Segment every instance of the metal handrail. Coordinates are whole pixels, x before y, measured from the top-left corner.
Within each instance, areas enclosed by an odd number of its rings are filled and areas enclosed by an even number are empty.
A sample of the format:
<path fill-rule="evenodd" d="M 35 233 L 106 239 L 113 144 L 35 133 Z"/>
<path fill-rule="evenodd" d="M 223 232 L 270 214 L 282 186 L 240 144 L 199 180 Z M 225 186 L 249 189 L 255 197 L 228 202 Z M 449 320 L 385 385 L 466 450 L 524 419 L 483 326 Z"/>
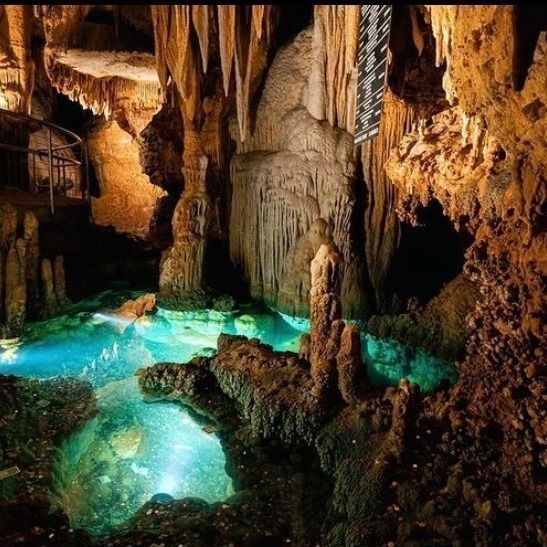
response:
<path fill-rule="evenodd" d="M 61 189 L 66 195 L 67 189 L 67 169 L 76 168 L 79 175 L 81 198 L 88 202 L 90 201 L 89 182 L 89 171 L 87 149 L 82 139 L 75 133 L 54 123 L 38 119 L 23 113 L 15 112 L 0 108 L 0 120 L 8 118 L 14 119 L 27 124 L 26 138 L 41 129 L 47 129 L 47 142 L 45 146 L 33 147 L 6 142 L 2 142 L 2 135 L 0 131 L 0 149 L 22 154 L 26 154 L 25 165 L 29 168 L 31 157 L 33 167 L 32 180 L 33 190 L 45 188 L 44 183 L 38 183 L 36 179 L 36 157 L 40 161 L 47 157 L 48 188 L 51 214 L 55 215 L 55 192 Z M 62 135 L 70 142 L 56 145 L 53 144 L 53 134 Z M 72 149 L 74 157 L 67 156 L 62 153 Z M 80 160 L 77 156 L 78 151 L 80 152 Z M 30 172 L 28 176 L 30 183 Z M 54 182 L 57 176 L 57 183 Z"/>

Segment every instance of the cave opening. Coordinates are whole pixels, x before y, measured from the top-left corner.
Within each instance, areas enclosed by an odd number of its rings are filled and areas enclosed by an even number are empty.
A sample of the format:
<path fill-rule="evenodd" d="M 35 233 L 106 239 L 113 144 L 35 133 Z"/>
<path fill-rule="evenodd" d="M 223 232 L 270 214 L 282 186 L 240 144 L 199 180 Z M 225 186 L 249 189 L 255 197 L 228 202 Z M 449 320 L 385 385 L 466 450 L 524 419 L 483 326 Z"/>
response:
<path fill-rule="evenodd" d="M 406 222 L 401 223 L 400 241 L 386 278 L 386 293 L 398 296 L 404 302 L 415 296 L 423 305 L 438 294 L 445 284 L 453 279 L 462 271 L 466 250 L 473 240 L 465 230 L 457 231 L 448 217 L 443 213 L 443 209 L 438 200 L 432 199 L 426 207 L 419 206 L 416 212 L 418 225 L 414 226 Z"/>

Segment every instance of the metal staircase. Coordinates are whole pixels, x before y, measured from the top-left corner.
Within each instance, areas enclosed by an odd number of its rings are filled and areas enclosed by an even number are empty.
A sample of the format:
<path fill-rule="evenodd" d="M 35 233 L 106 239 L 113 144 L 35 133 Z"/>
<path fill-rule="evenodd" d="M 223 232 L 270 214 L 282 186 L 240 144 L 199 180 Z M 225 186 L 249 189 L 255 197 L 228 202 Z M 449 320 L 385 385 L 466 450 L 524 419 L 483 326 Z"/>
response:
<path fill-rule="evenodd" d="M 16 194 L 19 200 L 23 196 L 28 203 L 43 203 L 47 201 L 51 215 L 55 216 L 56 208 L 79 200 L 86 203 L 90 203 L 88 158 L 84 141 L 76 134 L 55 124 L 20 113 L 0 109 L 0 195 Z"/>

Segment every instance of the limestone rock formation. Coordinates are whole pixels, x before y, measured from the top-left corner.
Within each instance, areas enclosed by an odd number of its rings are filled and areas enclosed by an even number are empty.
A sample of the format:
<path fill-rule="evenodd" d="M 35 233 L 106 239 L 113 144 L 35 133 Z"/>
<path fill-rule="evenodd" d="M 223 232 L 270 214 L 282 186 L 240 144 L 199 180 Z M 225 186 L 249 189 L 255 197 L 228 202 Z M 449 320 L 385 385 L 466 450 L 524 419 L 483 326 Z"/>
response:
<path fill-rule="evenodd" d="M 311 30 L 304 30 L 288 45 L 279 50 L 270 68 L 257 109 L 256 120 L 252 134 L 243 140 L 234 122 L 230 129 L 237 143 L 237 150 L 231 161 L 232 200 L 230 222 L 230 252 L 232 260 L 248 280 L 251 294 L 287 314 L 301 316 L 309 316 L 308 297 L 310 287 L 309 264 L 322 243 L 335 243 L 343 259 L 340 271 L 343 308 L 346 316 L 358 315 L 367 308 L 362 287 L 363 275 L 362 251 L 352 237 L 356 220 L 354 208 L 356 199 L 353 182 L 355 171 L 353 148 L 350 135 L 312 117 L 304 106 L 309 95 L 317 92 L 310 71 L 313 54 Z"/>
<path fill-rule="evenodd" d="M 33 212 L 25 210 L 21 219 L 16 208 L 10 206 L 0 206 L 0 338 L 9 338 L 21 336 L 25 320 L 52 316 L 64 309 L 69 302 L 66 293 L 66 286 L 63 257 L 56 257 L 54 271 L 49 259 L 43 259 L 41 263 L 38 220 Z"/>
<path fill-rule="evenodd" d="M 114 121 L 110 122 L 98 121 L 89 133 L 87 143 L 92 161 L 99 184 L 100 197 L 92 198 L 92 208 L 95 222 L 100 225 L 113 227 L 119 232 L 144 239 L 149 238 L 157 208 L 166 194 L 162 189 L 152 184 L 147 175 L 143 174 L 139 159 L 139 147 L 136 141 Z"/>
<path fill-rule="evenodd" d="M 452 401 L 456 408 L 466 408 L 466 423 L 477 433 L 490 423 L 503 430 L 504 451 L 508 456 L 504 463 L 517 477 L 521 488 L 539 499 L 545 499 L 545 485 L 538 481 L 535 470 L 544 464 L 544 428 L 539 425 L 540 401 L 544 388 L 534 372 L 529 378 L 524 370 L 539 371 L 545 352 L 545 338 L 538 325 L 542 307 L 541 255 L 545 249 L 545 238 L 540 228 L 540 213 L 545 201 L 545 118 L 537 108 L 545 93 L 546 42 L 544 33 L 537 36 L 534 56 L 529 59 L 527 76 L 521 90 L 513 84 L 513 70 L 520 61 L 515 55 L 521 36 L 514 33 L 513 20 L 520 8 L 501 6 L 459 8 L 455 6 L 431 6 L 429 10 L 437 47 L 437 63 L 447 62 L 443 84 L 448 99 L 456 106 L 433 117 L 433 122 L 404 137 L 393 153 L 386 167 L 389 176 L 401 191 L 399 211 L 403 217 L 412 219 L 417 203 L 427 203 L 432 195 L 439 200 L 448 216 L 458 225 L 465 226 L 474 236 L 464 269 L 483 295 L 482 301 L 469 316 L 472 334 L 461 370 L 461 378 L 453 393 Z"/>

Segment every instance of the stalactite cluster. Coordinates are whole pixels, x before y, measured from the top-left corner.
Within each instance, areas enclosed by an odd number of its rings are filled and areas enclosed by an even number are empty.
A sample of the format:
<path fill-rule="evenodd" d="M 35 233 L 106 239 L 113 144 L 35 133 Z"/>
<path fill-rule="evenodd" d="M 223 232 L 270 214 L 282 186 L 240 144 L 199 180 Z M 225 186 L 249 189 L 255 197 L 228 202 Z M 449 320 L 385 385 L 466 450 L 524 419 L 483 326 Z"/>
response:
<path fill-rule="evenodd" d="M 274 13 L 272 6 L 260 5 L 247 6 L 225 5 L 183 5 L 175 6 L 153 5 L 152 10 L 155 37 L 158 72 L 162 86 L 166 88 L 169 76 L 174 80 L 181 97 L 186 118 L 195 124 L 199 119 L 202 94 L 200 87 L 201 74 L 208 72 L 212 55 L 219 55 L 224 93 L 228 96 L 233 74 L 238 119 L 242 140 L 249 132 L 249 105 L 256 79 L 266 67 L 266 55 L 273 35 Z"/>
<path fill-rule="evenodd" d="M 160 282 L 161 291 L 164 297 L 177 299 L 204 286 L 207 277 L 206 266 L 208 239 L 222 241 L 226 236 L 220 200 L 223 193 L 221 175 L 224 169 L 224 121 L 231 76 L 234 75 L 236 104 L 241 135 L 244 140 L 249 128 L 249 102 L 265 66 L 271 38 L 275 11 L 269 6 L 156 6 L 152 7 L 158 69 L 161 84 L 165 88 L 171 76 L 180 97 L 184 131 L 183 173 L 185 181 L 184 191 L 173 215 L 173 246 L 164 256 Z M 214 28 L 217 32 L 218 43 L 208 37 Z"/>
<path fill-rule="evenodd" d="M 123 76 L 98 77 L 93 74 L 82 72 L 78 66 L 71 66 L 62 59 L 53 58 L 48 73 L 53 86 L 57 91 L 66 95 L 72 100 L 81 104 L 83 108 L 89 108 L 95 116 L 104 114 L 107 119 L 111 117 L 114 112 L 119 109 L 139 113 L 139 117 L 145 117 L 146 111 L 155 113 L 163 101 L 158 82 L 127 78 Z"/>
<path fill-rule="evenodd" d="M 313 90 L 308 100 L 308 109 L 313 116 L 321 120 L 326 119 L 331 125 L 352 132 L 354 123 L 355 94 L 356 78 L 356 62 L 358 42 L 360 13 L 359 5 L 316 5 L 314 15 L 315 19 L 313 41 L 312 47 L 314 54 L 310 79 L 310 86 Z"/>
<path fill-rule="evenodd" d="M 395 210 L 397 189 L 387 177 L 384 166 L 392 149 L 411 128 L 417 120 L 417 113 L 411 105 L 393 95 L 391 92 L 387 92 L 382 109 L 383 122 L 378 137 L 361 145 L 361 161 L 363 177 L 367 191 L 367 206 L 365 211 L 364 226 L 366 245 L 366 256 L 370 279 L 375 291 L 376 303 L 381 308 L 384 298 L 384 283 L 390 263 L 399 241 L 399 221 Z"/>

